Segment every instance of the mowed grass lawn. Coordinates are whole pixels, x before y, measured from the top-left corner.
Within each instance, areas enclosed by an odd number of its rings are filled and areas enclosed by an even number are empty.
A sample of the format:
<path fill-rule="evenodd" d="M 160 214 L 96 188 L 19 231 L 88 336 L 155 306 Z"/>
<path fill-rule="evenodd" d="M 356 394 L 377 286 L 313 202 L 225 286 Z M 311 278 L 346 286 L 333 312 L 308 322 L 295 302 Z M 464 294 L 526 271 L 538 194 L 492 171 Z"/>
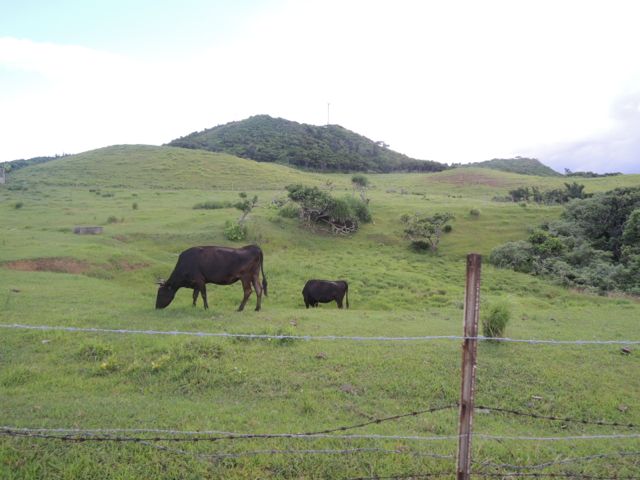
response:
<path fill-rule="evenodd" d="M 523 185 L 558 187 L 562 181 L 474 169 L 427 174 L 371 175 L 370 205 L 374 220 L 352 237 L 338 238 L 302 229 L 295 220 L 280 217 L 273 203 L 286 197 L 285 185 L 298 182 L 333 189 L 333 195 L 352 195 L 349 175 L 320 175 L 213 154 L 170 148 L 120 145 L 19 170 L 0 191 L 0 325 L 43 325 L 87 328 L 310 336 L 402 337 L 461 335 L 466 253 L 488 254 L 495 245 L 527 236 L 528 228 L 560 215 L 561 208 L 493 202 L 491 198 Z M 409 341 L 256 339 L 29 330 L 2 327 L 0 347 L 0 424 L 6 427 L 83 429 L 148 429 L 231 432 L 245 434 L 317 432 L 456 403 L 459 399 L 461 350 L 458 340 Z M 473 441 L 474 471 L 507 474 L 513 467 L 574 459 L 578 460 L 520 472 L 626 477 L 640 473 L 640 430 L 640 362 L 637 345 L 630 345 L 631 354 L 622 353 L 621 345 L 541 345 L 480 342 L 476 403 L 544 415 L 636 425 L 632 428 L 535 419 L 482 410 L 476 413 L 473 430 L 478 434 Z M 79 442 L 6 435 L 0 436 L 0 478 L 324 478 L 403 477 L 455 472 L 457 410 L 453 408 L 377 423 L 316 438 L 262 438 L 191 442 Z M 481 314 L 498 301 L 508 304 L 512 315 L 505 334 L 512 338 L 571 340 L 640 340 L 640 303 L 631 297 L 604 297 L 566 290 L 546 280 L 490 267 L 485 259 L 482 275 Z M 269 292 L 261 312 L 254 312 L 254 296 L 243 313 L 235 311 L 242 297 L 241 286 L 208 286 L 210 310 L 191 306 L 191 290 L 181 290 L 167 310 L 154 310 L 157 278 L 168 278 L 180 252 L 193 245 L 240 245 L 257 242 L 264 250 Z M 453 231 L 443 237 L 437 255 L 409 251 L 399 218 L 404 212 L 454 212 Z M 201 210 L 192 206 L 207 201 L 236 201 L 240 190 L 259 197 L 259 205 L 249 218 L 249 238 L 244 242 L 227 242 L 222 234 L 225 221 L 240 216 L 233 208 Z M 308 278 L 348 279 L 350 310 L 337 310 L 334 303 L 306 311 L 300 291 Z M 581 181 L 590 192 L 640 183 L 638 175 Z M 102 235 L 74 235 L 73 226 L 102 225 Z M 147 438 L 169 434 L 119 431 L 118 436 Z M 552 442 L 521 437 L 569 437 Z M 615 438 L 574 438 L 607 435 Z"/>

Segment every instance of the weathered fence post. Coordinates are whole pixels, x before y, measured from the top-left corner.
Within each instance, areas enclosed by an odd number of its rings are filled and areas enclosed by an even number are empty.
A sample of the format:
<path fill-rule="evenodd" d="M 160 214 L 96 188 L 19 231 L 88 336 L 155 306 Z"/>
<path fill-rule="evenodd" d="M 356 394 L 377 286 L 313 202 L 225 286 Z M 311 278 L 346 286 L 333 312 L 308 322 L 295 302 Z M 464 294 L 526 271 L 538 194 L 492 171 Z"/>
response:
<path fill-rule="evenodd" d="M 469 480 L 471 465 L 471 443 L 474 403 L 476 365 L 477 355 L 477 344 L 480 296 L 481 255 L 477 254 L 468 254 L 467 263 L 464 314 L 464 334 L 462 357 L 462 375 L 459 418 L 459 437 L 457 457 L 457 480 Z"/>

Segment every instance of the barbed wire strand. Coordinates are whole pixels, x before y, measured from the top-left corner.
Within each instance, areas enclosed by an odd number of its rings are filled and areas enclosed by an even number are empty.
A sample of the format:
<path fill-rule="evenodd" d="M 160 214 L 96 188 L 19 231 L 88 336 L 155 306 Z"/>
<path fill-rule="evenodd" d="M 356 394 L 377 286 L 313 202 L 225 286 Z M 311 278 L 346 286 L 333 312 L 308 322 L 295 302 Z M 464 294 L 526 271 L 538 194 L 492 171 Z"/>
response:
<path fill-rule="evenodd" d="M 440 436 L 382 435 L 378 434 L 359 434 L 341 435 L 318 433 L 282 433 L 278 434 L 268 433 L 260 434 L 256 433 L 242 434 L 236 433 L 227 435 L 215 436 L 146 437 L 125 437 L 72 434 L 67 435 L 31 432 L 24 429 L 20 430 L 5 429 L 0 429 L 0 435 L 19 437 L 24 437 L 61 440 L 75 442 L 95 441 L 100 442 L 128 442 L 132 443 L 146 441 L 159 442 L 163 441 L 172 442 L 214 442 L 228 440 L 266 439 L 285 438 L 310 439 L 324 438 L 333 439 L 370 439 L 393 440 L 439 441 L 458 440 L 460 435 Z M 540 441 L 577 441 L 581 440 L 636 439 L 640 438 L 640 434 L 582 435 L 548 437 L 534 436 L 509 436 L 474 433 L 473 437 L 477 439 L 495 440 Z"/>
<path fill-rule="evenodd" d="M 350 478 L 349 480 L 381 480 L 404 479 L 431 478 L 437 477 L 450 476 L 454 476 L 457 474 L 454 472 L 434 472 L 430 473 L 423 473 L 403 474 L 387 476 L 379 476 L 357 477 Z"/>
<path fill-rule="evenodd" d="M 67 428 L 25 428 L 9 426 L 0 426 L 0 429 L 9 430 L 17 432 L 48 433 L 60 433 L 83 434 L 91 435 L 96 434 L 127 433 L 154 433 L 174 435 L 238 435 L 234 432 L 215 430 L 199 430 L 191 431 L 166 429 L 132 428 L 113 428 L 91 429 Z M 578 423 L 586 425 L 611 426 L 629 428 L 638 428 L 639 426 L 631 423 L 609 422 L 601 420 L 593 421 L 562 416 L 550 416 L 499 407 L 494 407 L 483 405 L 476 405 L 475 410 L 504 413 L 542 420 L 561 421 L 569 423 Z M 390 416 L 375 418 L 365 422 L 312 432 L 305 432 L 310 435 L 314 434 L 329 433 L 349 430 L 400 419 L 445 410 L 459 408 L 458 402 L 446 405 L 434 407 Z"/>
<path fill-rule="evenodd" d="M 595 421 L 591 421 L 583 419 L 576 419 L 567 417 L 551 416 L 547 416 L 534 413 L 524 412 L 506 408 L 485 406 L 483 405 L 476 405 L 475 410 L 485 410 L 489 411 L 509 414 L 543 420 L 561 421 L 569 423 L 578 423 L 586 425 L 611 426 L 630 428 L 639 428 L 640 426 L 635 424 L 630 423 L 626 424 L 617 422 Z"/>
<path fill-rule="evenodd" d="M 559 465 L 565 465 L 573 463 L 587 462 L 593 460 L 616 457 L 621 457 L 640 456 L 640 452 L 614 452 L 616 453 L 598 454 L 580 457 L 569 458 L 532 465 L 522 465 L 500 464 L 489 461 L 477 462 L 473 462 L 473 463 L 483 467 L 490 467 L 517 470 L 535 470 L 547 468 Z"/>
<path fill-rule="evenodd" d="M 419 341 L 442 340 L 455 340 L 460 341 L 469 340 L 537 344 L 566 345 L 640 345 L 640 340 L 562 340 L 518 339 L 480 336 L 474 337 L 468 337 L 451 335 L 435 336 L 410 336 L 400 337 L 378 336 L 348 336 L 326 335 L 315 336 L 307 335 L 285 335 L 251 334 L 220 332 L 178 331 L 145 330 L 111 329 L 88 327 L 53 326 L 41 325 L 8 324 L 0 324 L 0 328 L 37 330 L 44 331 L 58 331 L 96 333 L 157 335 L 186 336 L 255 339 L 290 340 L 304 340 L 308 341 L 321 340 L 380 341 Z"/>
<path fill-rule="evenodd" d="M 490 477 L 519 477 L 526 478 L 524 477 L 535 478 L 573 478 L 587 480 L 640 480 L 640 477 L 636 476 L 601 476 L 579 473 L 532 473 L 514 472 L 506 473 L 484 472 L 472 472 L 471 476 Z"/>
<path fill-rule="evenodd" d="M 640 477 L 632 476 L 612 476 L 599 476 L 577 473 L 556 473 L 558 474 L 551 473 L 547 474 L 543 473 L 506 473 L 484 472 L 471 472 L 471 477 L 520 477 L 543 478 L 567 478 L 589 480 L 640 480 Z M 412 479 L 427 478 L 447 476 L 455 476 L 456 472 L 438 472 L 436 473 L 411 473 L 399 474 L 388 476 L 379 476 L 357 477 L 351 478 L 348 480 L 379 480 L 402 479 Z"/>
<path fill-rule="evenodd" d="M 9 435 L 12 433 L 19 434 L 54 434 L 71 434 L 67 436 L 93 435 L 119 433 L 157 433 L 171 435 L 196 436 L 199 435 L 221 435 L 229 437 L 235 437 L 241 434 L 230 432 L 213 430 L 201 431 L 188 431 L 161 429 L 72 429 L 56 428 L 52 429 L 44 428 L 25 428 L 6 426 L 0 427 L 0 434 L 5 433 Z M 355 429 L 374 424 L 380 424 L 386 422 L 393 421 L 408 417 L 421 415 L 434 412 L 457 408 L 457 403 L 447 405 L 434 407 L 386 417 L 376 418 L 369 421 L 317 431 L 307 432 L 299 434 L 281 434 L 284 435 L 300 435 L 311 436 Z M 249 434 L 258 436 L 262 434 Z"/>

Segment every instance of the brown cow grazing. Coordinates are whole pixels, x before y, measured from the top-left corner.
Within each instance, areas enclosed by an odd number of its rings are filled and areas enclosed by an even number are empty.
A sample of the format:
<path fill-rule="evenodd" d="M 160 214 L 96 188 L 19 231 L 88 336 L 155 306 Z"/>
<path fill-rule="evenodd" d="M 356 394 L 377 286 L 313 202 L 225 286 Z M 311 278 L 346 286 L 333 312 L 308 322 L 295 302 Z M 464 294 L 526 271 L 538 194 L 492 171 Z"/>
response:
<path fill-rule="evenodd" d="M 156 308 L 163 309 L 171 303 L 178 289 L 183 288 L 193 288 L 193 305 L 195 306 L 198 294 L 202 295 L 205 310 L 208 306 L 206 292 L 206 283 L 212 283 L 220 285 L 229 285 L 241 280 L 244 292 L 244 296 L 237 311 L 242 311 L 252 291 L 252 285 L 256 292 L 257 300 L 256 311 L 260 311 L 261 305 L 262 293 L 267 294 L 267 283 L 263 268 L 263 254 L 260 248 L 254 244 L 240 248 L 235 248 L 215 246 L 202 246 L 189 248 L 181 253 L 177 263 L 169 279 L 161 283 L 157 293 Z M 259 273 L 262 273 L 262 285 L 259 281 Z"/>
<path fill-rule="evenodd" d="M 348 294 L 348 285 L 346 281 L 342 280 L 335 281 L 321 280 L 310 280 L 306 282 L 302 292 L 306 308 L 313 307 L 317 307 L 319 303 L 327 303 L 335 300 L 339 308 L 343 309 L 343 300 L 346 295 L 346 308 L 349 309 Z"/>

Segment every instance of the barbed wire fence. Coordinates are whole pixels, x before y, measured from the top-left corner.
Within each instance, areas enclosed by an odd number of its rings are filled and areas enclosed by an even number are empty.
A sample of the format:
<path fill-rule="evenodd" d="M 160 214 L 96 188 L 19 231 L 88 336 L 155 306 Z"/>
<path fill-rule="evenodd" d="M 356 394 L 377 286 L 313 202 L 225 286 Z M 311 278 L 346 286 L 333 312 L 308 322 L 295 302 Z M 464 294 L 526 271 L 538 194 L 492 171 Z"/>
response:
<path fill-rule="evenodd" d="M 422 436 L 418 435 L 347 434 L 342 433 L 372 425 L 449 410 L 459 409 L 462 415 L 463 405 L 470 400 L 463 395 L 458 403 L 430 407 L 400 414 L 376 418 L 365 422 L 328 428 L 316 431 L 293 433 L 246 433 L 209 430 L 197 431 L 143 428 L 134 429 L 118 428 L 85 429 L 79 428 L 39 428 L 0 426 L 0 436 L 6 437 L 39 439 L 77 443 L 92 442 L 136 443 L 171 454 L 186 455 L 209 461 L 261 455 L 352 455 L 367 454 L 406 455 L 451 461 L 458 458 L 458 470 L 454 471 L 404 473 L 388 476 L 357 477 L 358 479 L 417 478 L 455 477 L 459 480 L 475 477 L 482 478 L 576 478 L 594 480 L 640 480 L 640 476 L 597 476 L 579 473 L 546 473 L 541 470 L 604 459 L 640 457 L 640 451 L 621 450 L 616 452 L 553 459 L 545 462 L 528 465 L 497 463 L 489 460 L 469 462 L 465 472 L 460 469 L 461 445 L 468 441 L 469 461 L 471 438 L 501 441 L 523 441 L 556 442 L 584 440 L 615 440 L 640 439 L 639 432 L 624 433 L 552 436 L 534 436 L 496 435 L 472 432 L 455 435 Z M 523 339 L 487 337 L 477 335 L 479 296 L 465 305 L 465 326 L 470 310 L 475 316 L 476 328 L 471 335 L 466 328 L 463 336 L 362 336 L 254 334 L 248 333 L 114 329 L 86 327 L 17 324 L 0 324 L 0 328 L 5 329 L 107 334 L 183 336 L 268 340 L 388 342 L 463 341 L 463 348 L 481 341 L 543 345 L 621 345 L 627 347 L 640 344 L 640 340 L 579 340 Z M 270 439 L 329 440 L 402 440 L 420 442 L 458 441 L 458 456 L 416 450 L 412 448 L 379 448 L 375 447 L 282 449 L 270 448 L 207 453 L 168 446 L 162 443 L 174 444 L 233 443 L 245 440 L 265 440 Z M 602 427 L 612 427 L 636 430 L 640 428 L 639 424 L 577 418 L 564 415 L 544 415 L 496 406 L 472 404 L 475 385 L 471 384 L 471 408 L 467 410 L 472 416 L 474 410 L 527 418 L 539 421 L 554 421 Z M 467 292 L 469 289 L 469 256 L 468 258 Z M 477 294 L 479 290 L 479 269 L 478 275 Z M 475 376 L 475 358 L 472 370 Z"/>

